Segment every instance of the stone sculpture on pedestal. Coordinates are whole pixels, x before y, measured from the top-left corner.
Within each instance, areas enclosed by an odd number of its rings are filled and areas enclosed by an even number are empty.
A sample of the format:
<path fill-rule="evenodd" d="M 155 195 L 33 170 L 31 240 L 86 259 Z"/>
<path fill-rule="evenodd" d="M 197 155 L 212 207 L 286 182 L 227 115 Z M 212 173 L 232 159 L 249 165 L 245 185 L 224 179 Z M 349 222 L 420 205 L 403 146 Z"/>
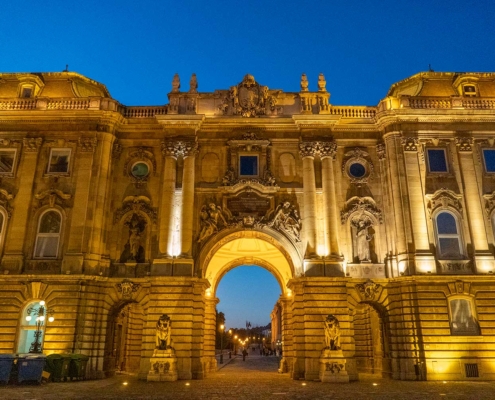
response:
<path fill-rule="evenodd" d="M 341 331 L 338 319 L 332 315 L 328 315 L 324 322 L 325 342 L 325 346 L 320 357 L 320 380 L 323 382 L 349 382 L 349 376 L 345 368 L 346 364 L 346 360 L 341 349 L 340 344 Z"/>
<path fill-rule="evenodd" d="M 170 316 L 163 314 L 158 320 L 156 324 L 156 346 L 153 355 L 150 360 L 150 370 L 147 377 L 147 381 L 175 381 L 178 379 L 177 366 L 177 359 L 175 355 L 175 351 L 172 345 L 171 332 L 172 332 Z"/>

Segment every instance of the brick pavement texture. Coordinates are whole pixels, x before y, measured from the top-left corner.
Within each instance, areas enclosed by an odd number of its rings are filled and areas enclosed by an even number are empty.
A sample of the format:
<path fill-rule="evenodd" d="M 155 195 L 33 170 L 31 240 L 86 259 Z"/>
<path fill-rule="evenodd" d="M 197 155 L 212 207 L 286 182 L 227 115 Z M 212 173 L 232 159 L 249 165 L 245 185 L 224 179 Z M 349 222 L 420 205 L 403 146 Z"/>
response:
<path fill-rule="evenodd" d="M 205 380 L 199 380 L 168 382 L 150 382 L 140 381 L 134 376 L 120 375 L 104 380 L 52 383 L 44 383 L 40 385 L 5 385 L 0 387 L 0 399 L 48 399 L 52 400 L 73 399 L 191 399 L 214 400 L 218 399 L 239 400 L 252 399 L 256 400 L 267 399 L 285 400 L 290 399 L 305 399 L 309 400 L 328 399 L 347 399 L 394 400 L 404 399 L 413 400 L 436 399 L 477 400 L 495 400 L 495 382 L 470 381 L 466 382 L 417 382 L 370 378 L 347 384 L 337 384 L 291 380 L 288 375 L 277 373 L 278 358 L 249 355 L 244 363 L 238 356 L 216 373 L 209 375 Z"/>

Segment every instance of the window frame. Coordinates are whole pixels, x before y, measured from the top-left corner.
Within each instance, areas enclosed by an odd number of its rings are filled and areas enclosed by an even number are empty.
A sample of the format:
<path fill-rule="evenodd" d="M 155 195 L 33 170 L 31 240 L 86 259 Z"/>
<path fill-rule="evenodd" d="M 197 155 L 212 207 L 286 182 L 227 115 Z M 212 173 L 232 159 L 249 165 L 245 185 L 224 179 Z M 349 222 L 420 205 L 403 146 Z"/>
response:
<path fill-rule="evenodd" d="M 484 171 L 487 174 L 495 174 L 495 168 L 493 171 L 489 171 L 487 167 L 485 153 L 485 151 L 490 151 L 495 153 L 495 148 L 483 148 L 481 149 L 483 161 Z"/>
<path fill-rule="evenodd" d="M 459 260 L 464 259 L 464 244 L 462 231 L 460 221 L 460 217 L 454 212 L 448 209 L 439 209 L 433 217 L 436 243 L 437 251 L 436 250 L 437 255 L 440 260 Z M 448 234 L 444 233 L 440 234 L 438 228 L 438 218 L 442 213 L 447 213 L 453 217 L 456 225 L 457 234 Z M 459 252 L 458 257 L 445 257 L 441 252 L 442 249 L 440 241 L 442 239 L 452 239 L 456 237 L 459 248 Z"/>
<path fill-rule="evenodd" d="M 34 318 L 30 321 L 34 321 L 32 325 L 24 318 L 28 315 L 27 310 L 31 307 L 39 307 L 42 300 L 40 299 L 35 299 L 28 302 L 23 308 L 20 317 L 20 324 L 18 333 L 17 338 L 17 353 L 28 353 L 31 346 L 30 339 L 27 338 L 27 332 L 36 331 L 37 327 L 36 327 Z M 40 338 L 41 348 L 43 348 L 45 336 L 46 328 L 46 322 L 40 328 L 42 333 Z"/>
<path fill-rule="evenodd" d="M 3 176 L 13 177 L 15 173 L 15 169 L 17 160 L 17 148 L 0 148 L 0 153 L 4 152 L 5 153 L 13 153 L 13 157 L 12 166 L 10 171 L 0 171 L 0 175 Z"/>
<path fill-rule="evenodd" d="M 63 218 L 63 214 L 58 210 L 54 208 L 50 208 L 41 213 L 38 219 L 33 255 L 33 259 L 40 260 L 55 260 L 59 258 L 61 237 L 62 235 Z M 57 213 L 60 217 L 60 222 L 59 231 L 56 233 L 40 233 L 41 223 L 44 216 L 49 212 L 53 212 Z M 40 238 L 52 238 L 57 237 L 56 255 L 48 257 L 43 255 L 37 255 L 38 251 L 39 242 Z"/>
<path fill-rule="evenodd" d="M 428 169 L 428 173 L 431 174 L 448 174 L 451 172 L 450 171 L 447 154 L 447 149 L 443 147 L 429 147 L 425 149 L 427 162 Z M 431 170 L 430 159 L 430 151 L 443 151 L 446 169 L 445 171 L 433 171 Z"/>
<path fill-rule="evenodd" d="M 238 158 L 238 176 L 241 178 L 250 178 L 255 179 L 260 177 L 260 158 L 259 154 L 247 153 L 239 153 Z M 242 163 L 242 158 L 245 157 L 255 157 L 256 159 L 256 174 L 242 174 L 242 167 L 241 169 Z"/>
<path fill-rule="evenodd" d="M 481 336 L 481 329 L 479 325 L 479 322 L 475 305 L 474 300 L 472 297 L 460 294 L 458 295 L 454 295 L 447 298 L 449 318 L 449 325 L 451 333 L 451 336 Z M 453 314 L 452 306 L 451 302 L 456 300 L 463 300 L 468 302 L 469 306 L 470 316 L 475 324 L 476 330 L 477 332 L 472 331 L 471 335 L 466 331 L 459 330 L 456 332 L 453 324 L 457 321 L 454 321 Z"/>
<path fill-rule="evenodd" d="M 52 147 L 50 149 L 46 172 L 47 175 L 70 175 L 71 170 L 72 148 L 66 147 Z M 68 153 L 67 167 L 67 171 L 51 171 L 50 169 L 52 165 L 51 163 L 54 151 L 64 151 Z"/>
<path fill-rule="evenodd" d="M 471 83 L 467 83 L 462 85 L 462 93 L 464 97 L 477 97 L 478 93 L 478 89 L 476 84 Z M 466 87 L 473 87 L 474 89 L 474 91 L 466 91 Z"/>

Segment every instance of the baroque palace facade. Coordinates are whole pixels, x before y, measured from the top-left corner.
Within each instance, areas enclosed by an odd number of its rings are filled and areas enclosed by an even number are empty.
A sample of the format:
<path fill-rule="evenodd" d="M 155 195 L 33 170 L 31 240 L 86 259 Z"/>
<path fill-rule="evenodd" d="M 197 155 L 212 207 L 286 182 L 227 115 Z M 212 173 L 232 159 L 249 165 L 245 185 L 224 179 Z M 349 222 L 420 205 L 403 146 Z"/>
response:
<path fill-rule="evenodd" d="M 155 346 L 157 320 L 166 313 L 171 322 L 171 344 L 176 354 L 178 379 L 200 379 L 215 369 L 215 296 L 218 283 L 229 270 L 241 265 L 257 265 L 270 271 L 280 283 L 282 293 L 274 311 L 283 354 L 279 369 L 294 379 L 317 379 L 337 375 L 355 381 L 362 371 L 404 380 L 495 379 L 495 262 L 494 258 L 495 196 L 495 73 L 420 73 L 393 85 L 377 107 L 331 105 L 323 74 L 318 77 L 316 91 L 309 91 L 306 75 L 302 75 L 299 92 L 290 93 L 267 88 L 248 75 L 229 89 L 202 94 L 193 74 L 186 92 L 175 75 L 168 105 L 127 107 L 112 99 L 105 86 L 73 72 L 0 74 L 0 353 L 28 352 L 34 333 L 34 324 L 25 320 L 27 309 L 43 301 L 56 320 L 43 324 L 43 346 L 45 354 L 73 352 L 90 355 L 89 376 L 100 378 L 120 370 L 147 376 Z"/>

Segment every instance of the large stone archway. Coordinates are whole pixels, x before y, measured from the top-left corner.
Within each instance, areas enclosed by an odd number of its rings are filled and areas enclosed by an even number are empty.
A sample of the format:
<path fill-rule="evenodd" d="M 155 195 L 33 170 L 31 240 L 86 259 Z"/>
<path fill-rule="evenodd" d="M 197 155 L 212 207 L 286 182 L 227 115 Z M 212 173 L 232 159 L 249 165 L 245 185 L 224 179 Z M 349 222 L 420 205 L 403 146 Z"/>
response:
<path fill-rule="evenodd" d="M 252 231 L 240 231 L 227 233 L 222 237 L 210 242 L 203 250 L 200 255 L 201 277 L 207 280 L 211 286 L 206 291 L 207 302 L 205 316 L 205 341 L 204 352 L 208 368 L 211 372 L 216 368 L 215 351 L 215 341 L 216 317 L 215 308 L 219 301 L 216 295 L 219 282 L 231 270 L 242 265 L 256 265 L 269 271 L 279 283 L 281 291 L 281 295 L 278 302 L 282 310 L 282 350 L 284 356 L 281 365 L 286 366 L 291 364 L 289 360 L 292 354 L 292 341 L 290 333 L 292 326 L 292 315 L 288 303 L 292 297 L 292 291 L 289 287 L 289 281 L 300 274 L 302 262 L 300 255 L 296 249 L 288 243 L 281 243 L 280 239 L 263 232 L 251 230 Z"/>

